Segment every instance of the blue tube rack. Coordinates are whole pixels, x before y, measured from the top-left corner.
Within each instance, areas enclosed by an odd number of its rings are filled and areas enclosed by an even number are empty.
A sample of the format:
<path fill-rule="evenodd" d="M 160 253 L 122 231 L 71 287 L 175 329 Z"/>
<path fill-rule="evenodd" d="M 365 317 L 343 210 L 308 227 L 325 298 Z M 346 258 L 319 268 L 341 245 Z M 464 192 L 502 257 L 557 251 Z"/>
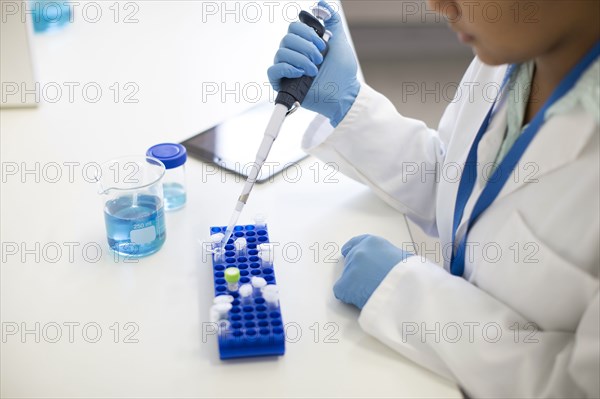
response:
<path fill-rule="evenodd" d="M 234 297 L 233 306 L 228 315 L 229 327 L 219 332 L 218 337 L 220 360 L 264 356 L 279 356 L 285 354 L 285 337 L 280 306 L 268 307 L 261 295 L 254 292 L 247 304 L 241 304 L 238 291 L 229 291 L 224 276 L 225 269 L 229 267 L 237 267 L 240 271 L 240 278 L 239 285 L 250 283 L 251 277 L 262 277 L 270 284 L 276 284 L 275 274 L 272 265 L 262 261 L 258 254 L 257 245 L 269 242 L 269 235 L 266 225 L 246 225 L 235 227 L 232 235 L 225 247 L 225 253 L 218 263 L 213 253 L 212 258 L 215 296 L 230 295 Z M 234 240 L 242 237 L 246 238 L 247 243 L 246 248 L 241 252 L 236 250 L 233 244 Z M 211 234 L 224 233 L 227 227 L 214 226 L 210 228 Z"/>

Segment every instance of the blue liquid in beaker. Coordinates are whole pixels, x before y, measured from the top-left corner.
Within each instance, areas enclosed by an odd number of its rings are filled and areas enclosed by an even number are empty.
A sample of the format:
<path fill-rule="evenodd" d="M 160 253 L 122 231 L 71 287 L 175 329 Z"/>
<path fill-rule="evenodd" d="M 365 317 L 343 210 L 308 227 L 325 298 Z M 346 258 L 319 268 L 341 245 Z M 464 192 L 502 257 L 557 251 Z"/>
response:
<path fill-rule="evenodd" d="M 166 234 L 163 206 L 160 198 L 152 195 L 121 196 L 107 202 L 104 211 L 109 247 L 118 253 L 127 257 L 143 257 L 157 252 L 165 242 Z"/>
<path fill-rule="evenodd" d="M 184 206 L 186 202 L 186 192 L 184 186 L 178 183 L 163 183 L 163 189 L 165 201 L 165 210 L 175 210 L 180 208 Z"/>

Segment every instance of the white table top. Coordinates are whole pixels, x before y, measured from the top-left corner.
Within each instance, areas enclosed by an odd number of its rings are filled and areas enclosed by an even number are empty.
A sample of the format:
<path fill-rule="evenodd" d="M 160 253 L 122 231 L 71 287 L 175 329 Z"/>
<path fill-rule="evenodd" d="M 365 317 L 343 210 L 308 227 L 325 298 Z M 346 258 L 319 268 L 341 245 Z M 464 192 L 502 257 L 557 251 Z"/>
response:
<path fill-rule="evenodd" d="M 241 22 L 225 21 L 200 1 L 172 2 L 135 2 L 137 8 L 121 9 L 121 18 L 135 10 L 136 24 L 115 23 L 112 2 L 100 2 L 104 15 L 98 23 L 87 22 L 76 9 L 74 23 L 59 31 L 33 37 L 31 43 L 40 85 L 48 91 L 37 109 L 0 110 L 2 174 L 1 207 L 2 262 L 1 273 L 1 393 L 3 397 L 149 397 L 419 397 L 461 397 L 455 386 L 395 353 L 359 329 L 357 310 L 334 299 L 331 288 L 342 267 L 338 250 L 349 237 L 367 232 L 385 236 L 398 244 L 410 239 L 404 217 L 380 201 L 365 187 L 331 171 L 311 157 L 294 169 L 255 189 L 240 222 L 250 222 L 255 212 L 267 213 L 271 240 L 281 243 L 274 263 L 281 292 L 281 307 L 289 336 L 284 357 L 220 362 L 215 336 L 202 337 L 202 325 L 207 322 L 213 291 L 211 266 L 201 247 L 211 225 L 225 225 L 243 183 L 237 178 L 191 158 L 187 163 L 188 203 L 183 210 L 167 214 L 167 241 L 159 253 L 130 264 L 116 259 L 107 250 L 101 200 L 93 184 L 85 180 L 86 165 L 122 155 L 141 153 L 157 142 L 182 140 L 251 105 L 248 101 L 213 96 L 203 99 L 203 82 L 260 83 L 268 90 L 265 71 L 287 25 L 279 2 L 272 22 L 244 22 L 243 3 L 239 3 Z M 114 84 L 135 83 L 137 103 L 114 102 Z M 92 81 L 104 91 L 98 103 L 88 102 L 80 89 Z M 63 96 L 55 103 L 48 102 L 54 82 L 63 87 Z M 72 103 L 65 82 L 77 82 Z M 209 2 L 208 6 L 220 7 L 222 2 Z M 93 342 L 99 327 L 102 335 Z"/>

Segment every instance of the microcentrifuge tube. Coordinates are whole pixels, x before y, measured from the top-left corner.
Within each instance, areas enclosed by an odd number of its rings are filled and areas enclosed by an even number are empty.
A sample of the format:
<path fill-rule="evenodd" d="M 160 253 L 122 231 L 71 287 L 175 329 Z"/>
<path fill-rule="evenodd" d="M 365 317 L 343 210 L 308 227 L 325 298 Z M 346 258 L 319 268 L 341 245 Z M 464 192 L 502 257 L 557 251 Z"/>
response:
<path fill-rule="evenodd" d="M 214 257 L 214 259 L 216 262 L 220 262 L 224 261 L 224 249 L 219 246 L 220 247 L 213 248 L 212 252 Z"/>
<path fill-rule="evenodd" d="M 278 292 L 272 291 L 263 292 L 263 297 L 266 303 L 268 308 L 271 309 L 277 308 L 279 303 L 279 296 Z"/>
<path fill-rule="evenodd" d="M 216 323 L 220 320 L 221 316 L 218 311 L 212 308 L 211 307 L 209 314 L 209 319 L 211 323 Z"/>
<path fill-rule="evenodd" d="M 217 321 L 222 319 L 226 319 L 227 317 L 228 312 L 232 309 L 232 304 L 230 303 L 217 303 L 219 304 L 214 304 L 210 309 L 210 321 L 213 322 L 217 322 Z"/>
<path fill-rule="evenodd" d="M 239 288 L 239 293 L 242 304 L 246 304 L 252 301 L 252 298 L 253 288 L 251 284 L 242 284 Z"/>
<path fill-rule="evenodd" d="M 240 237 L 234 241 L 234 246 L 236 250 L 241 252 L 242 251 L 244 250 L 247 244 L 247 240 L 243 237 Z"/>
<path fill-rule="evenodd" d="M 269 243 L 262 243 L 257 246 L 257 250 L 262 252 L 263 251 L 271 251 L 272 247 L 273 246 Z"/>
<path fill-rule="evenodd" d="M 252 277 L 251 279 L 251 283 L 254 288 L 254 292 L 259 295 L 263 292 L 261 292 L 263 288 L 267 285 L 267 283 L 265 279 L 261 277 Z"/>
<path fill-rule="evenodd" d="M 216 234 L 212 234 L 209 239 L 211 243 L 216 244 L 220 244 L 224 237 L 224 234 L 222 233 L 214 233 Z"/>
<path fill-rule="evenodd" d="M 232 309 L 232 304 L 230 303 L 220 303 L 212 306 L 212 308 L 218 312 L 219 312 L 220 315 L 225 316 L 226 316 L 228 312 Z"/>
<path fill-rule="evenodd" d="M 260 228 L 261 227 L 265 227 L 266 225 L 266 215 L 262 213 L 258 213 L 254 215 L 254 218 L 255 226 Z"/>
<path fill-rule="evenodd" d="M 264 263 L 271 264 L 273 263 L 274 259 L 274 254 L 272 250 L 272 247 L 268 244 L 261 244 L 257 247 L 259 251 L 258 256 L 262 259 Z"/>
<path fill-rule="evenodd" d="M 264 286 L 262 290 L 263 295 L 267 293 L 274 293 L 278 294 L 279 293 L 279 289 L 277 285 L 271 284 Z"/>
<path fill-rule="evenodd" d="M 227 281 L 228 290 L 231 291 L 237 291 L 238 289 L 238 283 L 240 279 L 240 271 L 238 268 L 234 267 L 230 267 L 225 270 L 224 276 L 226 283 Z"/>

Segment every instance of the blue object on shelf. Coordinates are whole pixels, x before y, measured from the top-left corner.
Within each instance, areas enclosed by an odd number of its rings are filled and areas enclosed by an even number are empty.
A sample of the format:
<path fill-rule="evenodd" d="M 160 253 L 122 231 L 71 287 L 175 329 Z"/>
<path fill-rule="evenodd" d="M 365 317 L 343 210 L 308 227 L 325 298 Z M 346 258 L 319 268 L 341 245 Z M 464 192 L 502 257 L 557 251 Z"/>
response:
<path fill-rule="evenodd" d="M 71 9 L 68 2 L 62 1 L 40 0 L 30 0 L 32 20 L 35 33 L 40 33 L 66 25 L 71 20 Z"/>
<path fill-rule="evenodd" d="M 240 274 L 239 285 L 249 284 L 252 277 L 263 277 L 269 285 L 277 284 L 272 263 L 262 260 L 259 256 L 258 245 L 270 242 L 266 225 L 235 226 L 232 236 L 225 247 L 225 253 L 216 262 L 214 253 L 212 257 L 215 296 L 228 295 L 233 296 L 232 307 L 227 316 L 229 326 L 218 333 L 218 341 L 221 360 L 239 358 L 265 356 L 279 356 L 285 354 L 285 337 L 280 306 L 268 305 L 260 293 L 255 288 L 252 295 L 241 303 L 241 299 L 238 291 L 229 291 L 227 283 L 224 278 L 225 270 L 231 267 L 239 268 Z M 242 251 L 238 251 L 233 244 L 235 240 L 242 237 L 246 239 L 247 245 Z M 211 227 L 210 234 L 224 233 L 227 226 Z"/>

